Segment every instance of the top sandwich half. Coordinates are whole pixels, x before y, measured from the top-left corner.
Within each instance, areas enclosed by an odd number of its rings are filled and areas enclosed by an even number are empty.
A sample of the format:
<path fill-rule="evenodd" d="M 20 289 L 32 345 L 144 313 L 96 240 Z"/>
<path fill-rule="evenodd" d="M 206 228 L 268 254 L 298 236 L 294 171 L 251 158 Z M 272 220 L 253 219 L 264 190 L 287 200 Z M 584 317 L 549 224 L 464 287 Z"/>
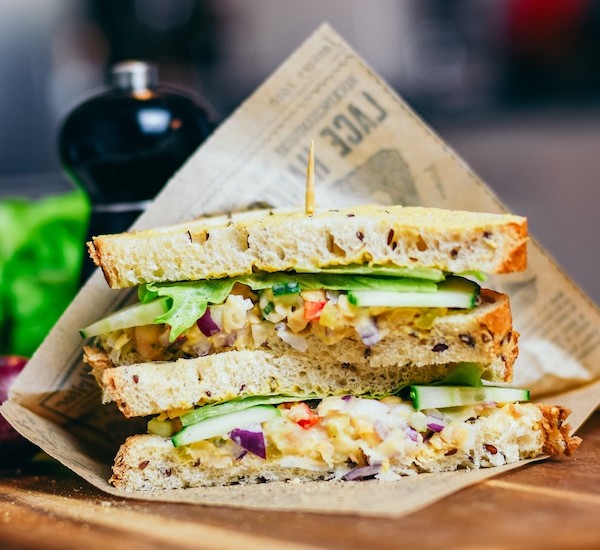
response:
<path fill-rule="evenodd" d="M 102 270 L 110 288 L 125 288 L 146 283 L 218 279 L 262 272 L 294 271 L 300 273 L 313 273 L 327 268 L 362 265 L 436 269 L 448 273 L 480 272 L 490 274 L 524 271 L 526 264 L 527 220 L 519 216 L 414 207 L 368 205 L 359 207 L 319 211 L 309 216 L 302 212 L 254 211 L 229 217 L 221 216 L 163 228 L 113 235 L 96 236 L 88 245 L 91 257 Z"/>
<path fill-rule="evenodd" d="M 410 382 L 429 383 L 444 377 L 457 363 L 477 363 L 483 380 L 510 382 L 519 336 L 513 329 L 508 296 L 481 287 L 472 279 L 484 273 L 505 273 L 525 269 L 527 233 L 525 217 L 412 207 L 363 206 L 315 213 L 256 211 L 229 217 L 210 218 L 176 226 L 95 238 L 89 244 L 91 254 L 113 288 L 138 285 L 139 305 L 119 311 L 81 330 L 84 337 L 95 338 L 86 349 L 86 359 L 103 389 L 105 401 L 115 400 L 129 417 L 252 395 L 295 394 L 336 395 L 351 389 L 356 395 L 385 393 Z M 250 373 L 242 364 L 253 364 Z"/>

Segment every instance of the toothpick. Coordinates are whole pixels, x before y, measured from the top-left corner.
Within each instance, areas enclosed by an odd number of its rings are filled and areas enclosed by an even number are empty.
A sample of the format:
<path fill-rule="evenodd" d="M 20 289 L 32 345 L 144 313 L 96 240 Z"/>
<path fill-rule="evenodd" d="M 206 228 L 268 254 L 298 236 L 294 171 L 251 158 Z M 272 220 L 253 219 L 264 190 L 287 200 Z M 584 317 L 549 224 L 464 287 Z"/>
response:
<path fill-rule="evenodd" d="M 306 189 L 305 200 L 305 212 L 308 216 L 314 213 L 315 196 L 314 188 L 315 184 L 314 179 L 314 141 L 311 139 L 310 145 L 307 169 Z"/>

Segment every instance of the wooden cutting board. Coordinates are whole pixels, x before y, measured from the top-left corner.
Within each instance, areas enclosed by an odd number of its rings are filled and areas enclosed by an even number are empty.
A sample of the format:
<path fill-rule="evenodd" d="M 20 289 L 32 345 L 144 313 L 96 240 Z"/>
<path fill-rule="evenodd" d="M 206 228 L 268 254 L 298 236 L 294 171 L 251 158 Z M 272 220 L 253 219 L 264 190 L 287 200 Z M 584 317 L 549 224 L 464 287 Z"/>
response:
<path fill-rule="evenodd" d="M 66 549 L 70 548 L 101 549 L 126 548 L 130 550 L 156 548 L 262 549 L 345 548 L 414 548 L 420 550 L 431 548 L 544 548 L 600 548 L 600 412 L 596 412 L 580 431 L 584 442 L 573 458 L 559 460 L 550 460 L 521 468 L 461 491 L 419 512 L 396 519 L 379 519 L 303 513 L 278 513 L 178 504 L 123 500 L 103 494 L 50 459 L 36 461 L 20 471 L 1 472 L 0 477 L 0 548 Z"/>

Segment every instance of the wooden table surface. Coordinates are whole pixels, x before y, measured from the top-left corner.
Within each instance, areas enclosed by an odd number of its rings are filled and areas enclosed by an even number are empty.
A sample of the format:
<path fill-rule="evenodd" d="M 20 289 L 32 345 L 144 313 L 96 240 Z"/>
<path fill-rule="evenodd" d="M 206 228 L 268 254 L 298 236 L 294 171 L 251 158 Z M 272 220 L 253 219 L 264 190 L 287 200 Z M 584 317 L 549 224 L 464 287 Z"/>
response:
<path fill-rule="evenodd" d="M 125 500 L 106 496 L 52 460 L 35 462 L 18 472 L 1 472 L 0 477 L 0 549 L 64 549 L 73 548 L 93 549 L 204 548 L 267 549 L 334 548 L 461 548 L 484 549 L 507 548 L 600 548 L 600 412 L 596 412 L 580 430 L 584 442 L 574 457 L 529 465 L 463 490 L 421 511 L 395 519 L 378 519 L 296 513 L 277 513 Z"/>

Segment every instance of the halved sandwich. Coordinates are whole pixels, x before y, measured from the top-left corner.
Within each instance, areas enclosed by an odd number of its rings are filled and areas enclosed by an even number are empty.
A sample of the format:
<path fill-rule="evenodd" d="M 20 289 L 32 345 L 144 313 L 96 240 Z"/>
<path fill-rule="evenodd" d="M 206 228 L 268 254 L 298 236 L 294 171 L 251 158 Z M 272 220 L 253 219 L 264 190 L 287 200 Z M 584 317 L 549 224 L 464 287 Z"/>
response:
<path fill-rule="evenodd" d="M 84 354 L 103 390 L 104 402 L 115 401 L 126 416 L 159 415 L 149 422 L 150 434 L 128 439 L 117 457 L 112 482 L 129 490 L 288 479 L 387 477 L 413 472 L 494 465 L 550 451 L 568 454 L 577 444 L 563 424 L 566 410 L 514 403 L 527 400 L 528 392 L 496 385 L 510 381 L 518 346 L 507 296 L 480 287 L 481 273 L 505 273 L 526 268 L 527 221 L 522 217 L 419 208 L 371 206 L 314 213 L 256 212 L 235 218 L 216 218 L 168 228 L 94 238 L 88 247 L 112 288 L 138 287 L 139 302 L 83 329 L 82 335 L 95 338 Z"/>

